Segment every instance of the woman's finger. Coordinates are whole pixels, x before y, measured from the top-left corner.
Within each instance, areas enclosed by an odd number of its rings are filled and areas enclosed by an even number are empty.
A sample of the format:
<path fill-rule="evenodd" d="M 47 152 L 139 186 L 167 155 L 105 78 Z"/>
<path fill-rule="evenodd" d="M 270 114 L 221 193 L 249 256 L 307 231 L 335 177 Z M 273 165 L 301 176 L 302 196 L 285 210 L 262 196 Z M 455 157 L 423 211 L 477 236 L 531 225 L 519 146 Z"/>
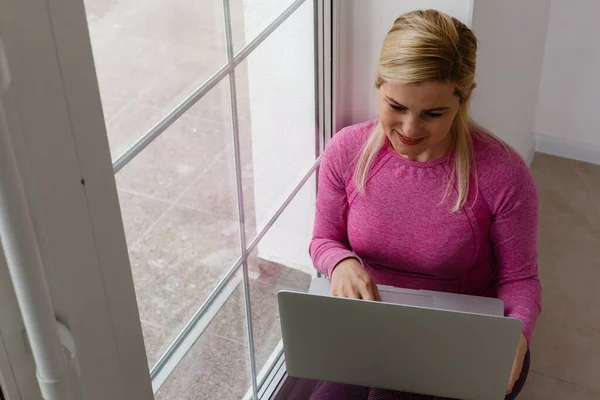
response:
<path fill-rule="evenodd" d="M 361 298 L 364 300 L 374 301 L 376 300 L 376 296 L 375 295 L 368 285 L 363 285 L 360 289 Z"/>
<path fill-rule="evenodd" d="M 358 287 L 354 285 L 352 287 L 352 296 L 349 298 L 356 299 L 362 299 L 362 292 L 359 287 Z"/>
<path fill-rule="evenodd" d="M 379 291 L 377 285 L 373 284 L 373 286 L 375 297 L 375 301 L 381 302 L 381 299 Z"/>
<path fill-rule="evenodd" d="M 507 394 L 508 394 L 512 391 L 522 372 L 524 359 L 527 352 L 528 346 L 528 341 L 525 335 L 521 333 L 512 369 L 508 387 Z"/>
<path fill-rule="evenodd" d="M 517 358 L 515 358 L 512 369 L 506 394 L 510 394 L 513 390 L 514 386 L 520 375 L 522 367 L 522 362 L 523 361 L 519 362 L 517 354 Z"/>
<path fill-rule="evenodd" d="M 355 299 L 359 299 L 360 297 L 360 292 L 356 289 L 354 285 L 350 284 L 345 284 L 347 285 L 343 285 L 343 292 L 342 296 L 348 298 Z"/>
<path fill-rule="evenodd" d="M 331 291 L 331 295 L 335 297 L 338 297 L 339 295 L 339 289 L 336 287 L 332 286 Z"/>
<path fill-rule="evenodd" d="M 516 379 L 514 379 L 511 372 L 511 378 L 510 376 L 508 387 L 506 393 L 507 395 L 511 393 L 513 389 L 516 382 Z"/>
<path fill-rule="evenodd" d="M 506 393 L 507 395 L 511 393 L 517 380 L 518 379 L 514 379 L 511 375 Z"/>
<path fill-rule="evenodd" d="M 377 301 L 381 301 L 380 295 L 376 284 L 372 282 L 364 284 L 361 288 L 361 293 L 365 293 L 361 297 L 366 300 Z"/>
<path fill-rule="evenodd" d="M 381 301 L 381 300 L 377 285 L 372 281 L 366 285 L 372 297 L 372 300 L 375 301 Z"/>

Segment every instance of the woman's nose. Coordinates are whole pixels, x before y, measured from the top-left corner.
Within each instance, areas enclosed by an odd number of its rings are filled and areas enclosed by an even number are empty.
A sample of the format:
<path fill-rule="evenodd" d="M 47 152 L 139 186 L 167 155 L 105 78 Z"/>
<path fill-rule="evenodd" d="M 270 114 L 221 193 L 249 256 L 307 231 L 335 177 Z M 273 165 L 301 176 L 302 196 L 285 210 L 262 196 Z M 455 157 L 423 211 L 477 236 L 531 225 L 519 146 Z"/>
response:
<path fill-rule="evenodd" d="M 410 137 L 417 137 L 419 136 L 420 128 L 420 122 L 418 118 L 408 116 L 404 119 L 403 124 L 403 134 Z"/>

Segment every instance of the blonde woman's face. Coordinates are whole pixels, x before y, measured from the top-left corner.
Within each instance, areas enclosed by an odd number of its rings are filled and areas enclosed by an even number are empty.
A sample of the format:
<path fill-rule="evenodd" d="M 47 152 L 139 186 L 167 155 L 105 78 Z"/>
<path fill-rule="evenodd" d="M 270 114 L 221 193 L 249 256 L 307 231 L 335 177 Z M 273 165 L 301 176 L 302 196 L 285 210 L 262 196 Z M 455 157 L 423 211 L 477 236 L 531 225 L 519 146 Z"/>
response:
<path fill-rule="evenodd" d="M 450 83 L 432 81 L 419 84 L 397 84 L 383 83 L 379 89 L 379 118 L 385 133 L 397 153 L 410 160 L 419 162 L 430 161 L 441 158 L 450 150 L 452 143 L 451 127 L 460 105 L 459 99 L 455 92 L 455 86 Z"/>

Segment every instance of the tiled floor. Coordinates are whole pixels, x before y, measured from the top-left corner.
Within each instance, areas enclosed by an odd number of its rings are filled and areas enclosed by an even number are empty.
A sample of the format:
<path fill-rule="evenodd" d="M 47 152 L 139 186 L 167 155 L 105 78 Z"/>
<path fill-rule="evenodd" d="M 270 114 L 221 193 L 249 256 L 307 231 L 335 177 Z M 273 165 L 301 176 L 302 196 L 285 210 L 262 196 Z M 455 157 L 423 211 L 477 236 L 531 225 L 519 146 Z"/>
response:
<path fill-rule="evenodd" d="M 153 364 L 240 255 L 229 86 L 226 78 L 213 89 L 118 173 L 116 177 L 149 363 Z M 141 4 L 133 0 L 85 0 L 88 19 L 111 152 L 114 160 L 226 62 L 222 1 L 148 0 Z M 249 101 L 246 63 L 236 69 L 238 105 L 247 234 L 252 237 L 255 231 L 254 203 Z M 239 48 L 245 41 L 243 4 L 241 0 L 232 0 L 233 40 Z M 254 261 L 249 267 L 256 273 L 257 266 Z"/>
<path fill-rule="evenodd" d="M 153 365 L 240 255 L 229 84 L 225 78 L 117 174 L 116 179 L 149 364 Z M 142 3 L 131 0 L 86 0 L 86 7 L 111 152 L 114 160 L 226 62 L 223 15 L 220 0 L 146 0 Z M 155 396 L 159 399 L 240 399 L 250 386 L 246 322 L 242 287 L 238 286 L 187 355 Z M 255 254 L 250 259 L 251 280 L 250 286 L 256 367 L 259 372 L 281 338 L 275 295 L 280 289 L 307 290 L 310 280 L 309 274 L 257 259 Z M 252 138 L 247 62 L 235 68 L 247 237 L 252 238 L 257 234 L 253 187 Z M 231 0 L 234 46 L 237 51 L 247 42 L 242 0 Z M 288 0 L 263 9 L 264 25 L 288 5 Z"/>
<path fill-rule="evenodd" d="M 140 310 L 150 363 L 161 353 L 207 297 L 218 281 L 241 255 L 239 239 L 231 131 L 227 116 L 220 122 L 185 115 L 116 175 Z M 245 183 L 245 200 L 248 229 L 253 230 L 252 161 L 244 167 L 251 183 Z M 204 106 L 204 98 L 199 106 Z M 152 331 L 145 327 L 153 327 Z"/>
<path fill-rule="evenodd" d="M 600 287 L 600 166 L 565 159 L 537 153 L 531 167 L 540 193 L 539 271 L 543 286 L 543 312 L 539 319 L 532 341 L 532 375 L 522 399 L 568 399 L 579 400 L 600 399 L 600 306 L 600 297 L 597 292 Z"/>
<path fill-rule="evenodd" d="M 250 386 L 246 321 L 244 315 L 243 292 L 240 284 L 200 338 L 156 395 L 156 400 L 188 400 L 209 399 L 240 400 Z M 281 290 L 307 291 L 311 277 L 305 273 L 261 260 L 261 278 L 251 281 L 250 290 L 253 319 L 254 342 L 257 370 L 262 368 L 281 337 L 279 318 L 277 310 L 276 293 Z"/>

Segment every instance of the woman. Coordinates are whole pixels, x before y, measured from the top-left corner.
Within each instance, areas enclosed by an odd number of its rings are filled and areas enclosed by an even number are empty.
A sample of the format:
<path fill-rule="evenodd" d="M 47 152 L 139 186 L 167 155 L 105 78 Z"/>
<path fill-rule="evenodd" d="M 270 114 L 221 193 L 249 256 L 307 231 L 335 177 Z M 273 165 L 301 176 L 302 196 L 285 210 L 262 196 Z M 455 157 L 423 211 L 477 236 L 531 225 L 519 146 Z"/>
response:
<path fill-rule="evenodd" d="M 496 297 L 505 301 L 505 315 L 523 320 L 523 328 L 507 390 L 507 399 L 514 399 L 525 382 L 529 366 L 528 344 L 541 308 L 541 288 L 538 277 L 536 252 L 538 205 L 536 188 L 526 164 L 512 149 L 474 124 L 468 117 L 469 101 L 474 88 L 477 41 L 472 31 L 458 20 L 434 10 L 408 12 L 398 18 L 384 40 L 377 71 L 376 84 L 379 94 L 379 119 L 345 128 L 333 137 L 324 153 L 320 173 L 315 226 L 310 251 L 315 267 L 332 280 L 332 295 L 370 300 L 380 300 L 376 284 Z M 312 399 L 418 399 L 431 397 L 330 383 L 323 383 Z"/>

